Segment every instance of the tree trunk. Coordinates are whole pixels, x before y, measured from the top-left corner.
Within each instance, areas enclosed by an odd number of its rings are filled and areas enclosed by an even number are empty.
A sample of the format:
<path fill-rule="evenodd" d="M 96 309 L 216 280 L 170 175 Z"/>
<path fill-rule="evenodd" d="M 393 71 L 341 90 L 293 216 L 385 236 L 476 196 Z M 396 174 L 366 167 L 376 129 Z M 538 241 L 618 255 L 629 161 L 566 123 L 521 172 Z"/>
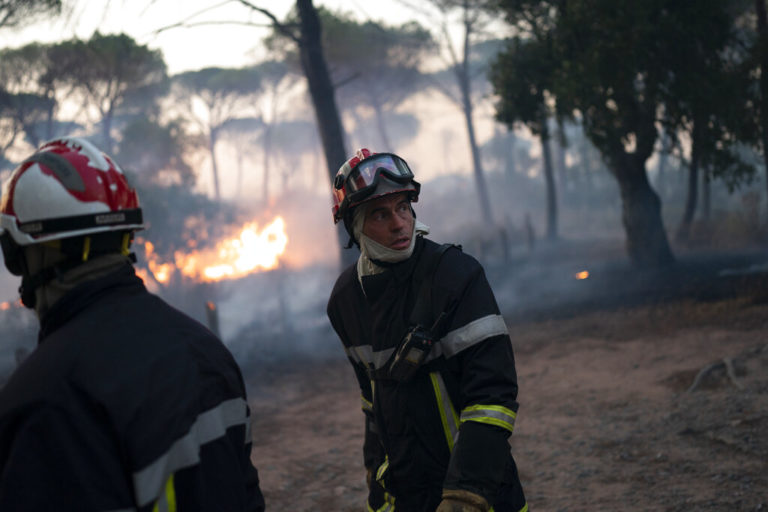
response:
<path fill-rule="evenodd" d="M 710 220 L 711 210 L 711 183 L 710 174 L 705 167 L 701 172 L 702 180 L 702 217 L 705 222 L 708 222 Z"/>
<path fill-rule="evenodd" d="M 618 182 L 622 201 L 622 219 L 627 237 L 626 243 L 628 254 L 632 263 L 639 268 L 656 268 L 670 265 L 675 261 L 668 242 L 661 216 L 661 203 L 658 196 L 650 186 L 645 169 L 645 160 L 641 158 L 634 158 L 630 155 L 624 154 L 611 159 L 613 167 L 612 171 Z"/>
<path fill-rule="evenodd" d="M 215 148 L 217 136 L 216 128 L 212 128 L 210 133 L 209 142 L 209 150 L 211 158 L 212 170 L 212 176 L 214 188 L 214 192 L 215 198 L 217 202 L 221 200 L 219 181 L 219 176 L 216 156 L 215 153 Z"/>
<path fill-rule="evenodd" d="M 382 147 L 382 152 L 391 152 L 393 149 L 387 132 L 382 108 L 380 104 L 375 101 L 372 105 L 374 110 L 377 128 L 381 139 Z"/>
<path fill-rule="evenodd" d="M 493 218 L 488 191 L 482 166 L 480 152 L 479 148 L 477 144 L 472 116 L 472 107 L 470 102 L 465 97 L 464 106 L 464 112 L 472 158 L 473 163 L 474 175 L 484 222 L 488 225 L 493 225 Z"/>
<path fill-rule="evenodd" d="M 545 120 L 542 124 L 542 131 L 540 138 L 542 148 L 543 162 L 543 168 L 546 186 L 547 218 L 547 239 L 554 240 L 558 238 L 557 220 L 557 197 L 550 145 L 550 140 L 549 131 Z"/>
<path fill-rule="evenodd" d="M 508 145 L 504 155 L 504 173 L 510 183 L 517 171 L 515 150 L 516 144 L 516 138 L 511 128 L 507 133 L 506 137 L 508 142 Z"/>
<path fill-rule="evenodd" d="M 461 97 L 462 108 L 465 119 L 472 159 L 475 180 L 484 222 L 489 226 L 493 224 L 493 216 L 481 160 L 480 150 L 477 144 L 473 119 L 473 109 L 471 93 L 471 81 L 469 65 L 469 37 L 471 30 L 471 23 L 465 20 L 465 28 L 463 44 L 463 60 L 456 71 Z M 469 2 L 464 1 L 465 15 L 469 7 Z"/>
<path fill-rule="evenodd" d="M 265 129 L 264 135 L 263 152 L 263 169 L 262 192 L 263 203 L 265 206 L 269 204 L 269 187 L 270 169 L 271 149 L 272 125 L 268 124 Z"/>
<path fill-rule="evenodd" d="M 761 137 L 764 163 L 766 171 L 766 186 L 768 189 L 768 75 L 768 22 L 766 12 L 765 0 L 755 0 L 759 41 L 759 64 L 761 72 L 760 75 L 760 105 Z"/>
<path fill-rule="evenodd" d="M 46 96 L 49 100 L 49 105 L 47 110 L 46 125 L 45 140 L 50 140 L 54 138 L 54 127 L 56 108 L 56 102 L 55 97 L 53 92 L 46 92 Z"/>
<path fill-rule="evenodd" d="M 321 26 L 317 12 L 311 0 L 297 0 L 296 4 L 300 20 L 301 32 L 299 47 L 302 68 L 307 80 L 326 161 L 329 179 L 329 186 L 339 168 L 346 161 L 346 150 L 344 146 L 343 130 L 335 98 L 335 91 L 327 67 L 321 42 Z M 341 251 L 341 263 L 344 268 L 357 260 L 357 251 Z M 346 241 L 348 236 L 342 223 L 338 223 L 337 230 L 339 241 Z"/>
<path fill-rule="evenodd" d="M 569 182 L 570 176 L 569 177 L 566 161 L 567 145 L 566 136 L 562 124 L 559 124 L 557 134 L 557 165 L 556 169 L 560 184 L 561 201 L 566 204 L 566 199 L 570 194 L 570 190 L 573 184 Z"/>
<path fill-rule="evenodd" d="M 102 134 L 104 142 L 103 149 L 104 152 L 109 155 L 113 154 L 113 143 L 111 135 L 111 128 L 113 115 L 113 111 L 110 107 L 102 118 Z"/>
<path fill-rule="evenodd" d="M 698 178 L 700 145 L 698 141 L 698 133 L 701 128 L 698 123 L 694 122 L 692 140 L 691 160 L 689 166 L 688 183 L 685 207 L 683 217 L 680 225 L 676 234 L 676 240 L 683 242 L 688 241 L 691 226 L 697 206 L 698 194 Z"/>
<path fill-rule="evenodd" d="M 656 190 L 660 197 L 664 197 L 666 193 L 666 170 L 670 143 L 668 135 L 664 134 L 662 137 L 662 142 L 658 157 L 656 181 Z"/>
<path fill-rule="evenodd" d="M 237 172 L 236 187 L 235 194 L 237 199 L 240 199 L 242 196 L 244 171 L 243 164 L 244 157 L 242 149 L 239 145 L 236 148 L 236 158 Z"/>

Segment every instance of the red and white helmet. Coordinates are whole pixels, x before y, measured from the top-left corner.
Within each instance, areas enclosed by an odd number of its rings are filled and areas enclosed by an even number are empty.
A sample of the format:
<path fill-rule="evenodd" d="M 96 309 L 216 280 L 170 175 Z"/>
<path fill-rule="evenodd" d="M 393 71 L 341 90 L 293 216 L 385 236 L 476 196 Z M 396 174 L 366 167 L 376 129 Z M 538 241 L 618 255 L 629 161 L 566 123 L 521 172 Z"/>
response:
<path fill-rule="evenodd" d="M 365 148 L 357 149 L 356 154 L 344 163 L 336 174 L 333 184 L 333 212 L 334 224 L 345 219 L 345 224 L 349 224 L 349 215 L 355 206 L 379 197 L 395 193 L 408 192 L 410 201 L 416 202 L 418 198 L 420 187 L 407 163 L 400 157 L 391 153 L 375 153 Z"/>
<path fill-rule="evenodd" d="M 144 227 L 137 192 L 129 184 L 121 168 L 110 158 L 85 139 L 71 137 L 64 137 L 45 143 L 31 156 L 15 169 L 3 188 L 2 198 L 0 202 L 0 236 L 6 231 L 17 245 L 24 246 L 48 241 L 112 231 L 125 231 L 138 230 Z"/>

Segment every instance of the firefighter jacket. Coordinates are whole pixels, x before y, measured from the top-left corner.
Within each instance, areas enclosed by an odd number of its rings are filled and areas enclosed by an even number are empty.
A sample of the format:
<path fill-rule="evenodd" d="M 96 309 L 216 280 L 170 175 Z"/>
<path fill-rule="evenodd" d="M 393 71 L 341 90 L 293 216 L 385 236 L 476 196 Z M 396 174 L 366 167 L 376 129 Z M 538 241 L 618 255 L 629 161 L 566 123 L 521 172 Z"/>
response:
<path fill-rule="evenodd" d="M 447 320 L 428 356 L 410 380 L 402 382 L 387 378 L 387 367 L 409 328 L 419 285 L 439 244 L 419 237 L 412 256 L 403 262 L 390 265 L 386 271 L 359 280 L 355 265 L 345 270 L 337 280 L 328 303 L 328 317 L 343 343 L 360 385 L 365 419 L 364 465 L 374 476 L 368 503 L 369 510 L 433 512 L 440 502 L 442 489 L 464 489 L 484 496 L 497 512 L 517 512 L 528 509 L 507 440 L 513 430 L 517 413 L 517 383 L 513 353 L 506 326 L 480 263 L 457 248 L 446 250 L 434 271 L 431 289 L 431 314 L 436 320 L 442 312 L 448 312 Z"/>
<path fill-rule="evenodd" d="M 42 319 L 38 346 L 14 373 L 0 393 L 0 510 L 49 511 L 264 511 L 264 505 L 256 471 L 251 462 L 250 418 L 241 374 L 230 352 L 210 331 L 148 292 L 130 264 L 113 273 L 81 284 L 57 301 Z"/>

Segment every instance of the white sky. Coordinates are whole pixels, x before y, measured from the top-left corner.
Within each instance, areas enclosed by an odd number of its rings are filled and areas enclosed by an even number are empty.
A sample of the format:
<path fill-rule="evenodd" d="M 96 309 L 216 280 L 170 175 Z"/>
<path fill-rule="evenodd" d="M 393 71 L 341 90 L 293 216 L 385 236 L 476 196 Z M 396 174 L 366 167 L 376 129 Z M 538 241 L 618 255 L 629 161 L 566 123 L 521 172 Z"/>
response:
<path fill-rule="evenodd" d="M 125 33 L 154 49 L 161 49 L 171 74 L 211 66 L 238 67 L 255 61 L 260 51 L 260 41 L 269 31 L 267 17 L 245 7 L 236 0 L 78 0 L 70 16 L 36 24 L 19 31 L 0 30 L 0 47 L 17 47 L 32 41 L 53 42 L 73 37 L 88 38 L 97 30 L 103 33 Z M 361 19 L 373 19 L 383 21 L 387 24 L 399 24 L 414 17 L 413 13 L 393 0 L 315 0 L 315 5 L 353 13 Z M 296 2 L 290 0 L 252 0 L 252 4 L 269 10 L 281 20 Z M 157 33 L 158 29 L 185 21 L 190 22 L 227 22 L 250 23 L 263 26 L 246 26 L 242 24 L 225 23 L 187 28 L 179 27 Z"/>
<path fill-rule="evenodd" d="M 18 47 L 33 41 L 52 42 L 78 37 L 87 39 L 97 30 L 104 34 L 124 32 L 142 44 L 162 51 L 170 74 L 212 66 L 238 67 L 263 60 L 265 56 L 261 41 L 270 31 L 267 17 L 244 6 L 237 0 L 75 0 L 69 15 L 50 21 L 41 22 L 19 31 L 0 30 L 0 47 Z M 463 119 L 456 105 L 449 104 L 435 91 L 428 98 L 421 97 L 413 108 L 417 111 L 430 110 L 429 114 L 422 118 L 419 136 L 399 149 L 413 164 L 417 164 L 425 146 L 444 151 L 446 126 L 456 131 L 452 143 L 452 160 L 459 169 L 470 169 L 470 160 Z M 315 5 L 348 12 L 362 20 L 371 19 L 390 25 L 397 25 L 417 18 L 417 14 L 396 0 L 314 0 Z M 249 0 L 252 4 L 267 9 L 281 20 L 295 4 L 295 0 Z M 488 103 L 475 114 L 476 128 L 481 142 L 491 134 L 493 124 Z M 418 171 L 423 180 L 445 173 L 446 169 L 442 162 L 427 158 Z M 241 24 L 224 23 L 190 27 L 175 27 L 158 33 L 159 29 L 183 22 L 234 22 Z M 203 172 L 201 187 L 206 191 L 210 186 Z M 63 0 L 71 5 L 73 0 Z"/>
<path fill-rule="evenodd" d="M 40 22 L 20 30 L 0 29 L 0 48 L 19 47 L 34 41 L 49 43 L 77 37 L 87 39 L 97 30 L 104 34 L 126 33 L 140 43 L 162 51 L 170 75 L 211 66 L 238 67 L 263 60 L 261 41 L 270 31 L 268 18 L 233 0 L 76 0 L 70 15 L 53 20 Z M 441 175 L 452 173 L 470 173 L 471 161 L 462 114 L 456 106 L 450 105 L 436 92 L 428 92 L 414 99 L 402 107 L 418 114 L 421 122 L 418 136 L 400 145 L 397 149 L 413 166 L 422 183 Z M 388 25 L 397 25 L 416 18 L 415 14 L 396 0 L 314 0 L 315 5 L 351 13 L 361 20 L 372 19 Z M 476 129 L 481 143 L 491 135 L 493 129 L 492 114 L 487 104 L 475 114 Z M 281 20 L 295 4 L 295 0 L 250 0 L 252 4 L 268 9 Z M 230 176 L 222 175 L 222 191 L 225 199 L 237 192 L 258 197 L 260 183 L 244 183 L 244 191 L 236 191 Z M 200 170 L 198 188 L 207 193 L 213 193 L 207 162 Z M 16 297 L 15 290 L 2 281 L 9 275 L 0 271 L 0 302 Z M 185 21 L 189 23 L 200 22 L 240 22 L 240 24 L 225 23 L 187 28 L 179 27 L 157 33 L 159 29 Z M 367 146 L 376 150 L 376 141 Z M 253 23 L 261 26 L 247 26 L 242 23 Z M 63 0 L 71 5 L 73 0 Z"/>

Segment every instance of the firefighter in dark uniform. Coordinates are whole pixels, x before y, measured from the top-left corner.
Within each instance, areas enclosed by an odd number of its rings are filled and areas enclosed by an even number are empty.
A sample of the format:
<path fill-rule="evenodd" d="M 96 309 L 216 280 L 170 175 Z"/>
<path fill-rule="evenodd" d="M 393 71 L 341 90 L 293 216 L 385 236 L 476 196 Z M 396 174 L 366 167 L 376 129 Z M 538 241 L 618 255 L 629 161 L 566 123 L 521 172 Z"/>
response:
<path fill-rule="evenodd" d="M 0 201 L 0 236 L 6 268 L 23 279 L 20 291 L 23 304 L 35 310 L 40 322 L 39 344 L 0 391 L 0 511 L 264 511 L 264 504 L 256 471 L 251 462 L 250 417 L 241 373 L 229 351 L 210 331 L 148 292 L 135 273 L 129 248 L 134 231 L 143 227 L 137 194 L 127 181 L 120 167 L 86 140 L 65 137 L 45 144 L 13 172 Z"/>
<path fill-rule="evenodd" d="M 334 180 L 334 221 L 342 221 L 361 252 L 357 263 L 346 269 L 337 280 L 328 303 L 328 317 L 344 345 L 360 385 L 365 422 L 364 460 L 369 482 L 368 510 L 407 512 L 520 512 L 528 509 L 509 444 L 518 410 L 516 373 L 511 342 L 505 324 L 480 264 L 455 246 L 439 245 L 423 237 L 429 229 L 416 220 L 410 203 L 417 201 L 420 188 L 406 162 L 395 154 L 377 154 L 363 148 L 342 166 Z"/>

